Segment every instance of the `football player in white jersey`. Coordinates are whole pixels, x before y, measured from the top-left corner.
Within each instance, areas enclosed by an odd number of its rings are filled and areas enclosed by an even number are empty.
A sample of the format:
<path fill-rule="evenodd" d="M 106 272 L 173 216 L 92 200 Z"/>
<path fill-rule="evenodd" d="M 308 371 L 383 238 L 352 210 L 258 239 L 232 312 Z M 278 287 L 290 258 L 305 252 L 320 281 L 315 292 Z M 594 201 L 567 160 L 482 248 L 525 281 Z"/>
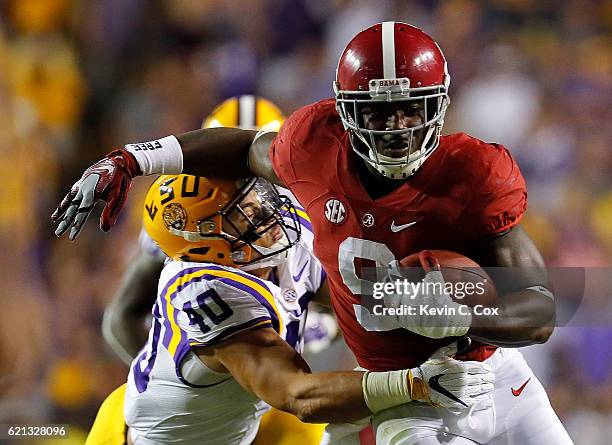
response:
<path fill-rule="evenodd" d="M 456 397 L 469 406 L 482 401 L 493 388 L 493 375 L 486 365 L 476 362 L 459 362 L 447 357 L 437 358 L 413 370 L 367 373 L 354 371 L 311 374 L 308 366 L 299 355 L 308 302 L 319 289 L 324 278 L 320 263 L 312 256 L 309 235 L 300 239 L 299 215 L 289 198 L 279 196 L 273 186 L 262 179 L 251 179 L 239 185 L 234 182 L 181 175 L 160 177 L 151 187 L 145 202 L 145 227 L 149 235 L 172 261 L 164 265 L 153 310 L 153 323 L 147 343 L 131 366 L 125 397 L 125 418 L 129 427 L 128 440 L 135 445 L 164 443 L 249 444 L 254 440 L 261 417 L 270 405 L 293 414 L 306 421 L 352 421 L 410 400 L 419 400 L 442 406 L 457 406 Z M 423 376 L 441 373 L 439 381 L 451 394 L 432 390 Z"/>
<path fill-rule="evenodd" d="M 139 239 L 139 252 L 132 260 L 119 289 L 104 314 L 103 327 L 104 338 L 118 356 L 129 366 L 146 341 L 150 325 L 151 308 L 155 301 L 158 281 L 166 256 L 147 234 L 143 227 Z M 245 129 L 257 129 L 278 130 L 285 118 L 281 110 L 266 98 L 250 95 L 243 95 L 226 99 L 202 122 L 202 128 L 227 127 L 237 127 Z M 324 425 L 308 424 L 299 421 L 296 417 L 271 408 L 265 415 L 258 433 L 255 444 L 282 445 L 299 436 L 303 445 L 317 445 L 322 435 Z M 304 334 L 304 352 L 315 354 L 329 346 L 337 334 L 338 329 L 333 316 L 321 306 L 310 307 Z M 93 433 L 99 428 L 106 439 L 111 431 L 119 438 L 124 437 L 123 389 L 119 389 L 108 398 L 98 415 Z M 301 219 L 302 226 L 309 227 L 311 222 L 305 212 L 296 204 L 296 209 Z M 96 443 L 90 434 L 91 444 Z"/>

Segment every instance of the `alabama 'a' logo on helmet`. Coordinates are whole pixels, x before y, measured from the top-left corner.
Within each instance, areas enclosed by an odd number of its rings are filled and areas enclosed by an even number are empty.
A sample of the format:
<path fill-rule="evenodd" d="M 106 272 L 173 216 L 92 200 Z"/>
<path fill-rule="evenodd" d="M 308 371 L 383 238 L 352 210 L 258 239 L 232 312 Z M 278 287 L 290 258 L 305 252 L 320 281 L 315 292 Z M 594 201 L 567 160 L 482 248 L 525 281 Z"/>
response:
<path fill-rule="evenodd" d="M 183 206 L 177 203 L 171 203 L 165 207 L 162 214 L 162 218 L 165 226 L 169 229 L 172 228 L 178 230 L 182 230 L 185 228 L 187 221 L 187 214 Z"/>

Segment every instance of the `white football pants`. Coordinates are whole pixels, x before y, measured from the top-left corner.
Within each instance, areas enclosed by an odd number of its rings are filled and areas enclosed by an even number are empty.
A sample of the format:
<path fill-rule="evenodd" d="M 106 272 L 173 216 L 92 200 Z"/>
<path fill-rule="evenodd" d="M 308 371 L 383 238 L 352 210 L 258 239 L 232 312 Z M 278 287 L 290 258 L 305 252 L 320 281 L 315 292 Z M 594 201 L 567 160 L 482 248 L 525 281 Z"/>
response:
<path fill-rule="evenodd" d="M 413 402 L 383 411 L 373 416 L 371 420 L 375 431 L 377 445 L 471 445 L 478 444 L 501 445 L 572 445 L 571 440 L 552 408 L 544 389 L 518 350 L 501 348 L 485 361 L 493 367 L 496 377 L 495 387 L 489 401 L 475 406 L 470 410 L 454 411 L 442 408 L 435 408 L 421 402 Z M 367 418 L 363 421 L 352 424 L 332 424 L 328 426 L 321 443 L 323 445 L 359 445 L 359 432 L 367 422 Z"/>

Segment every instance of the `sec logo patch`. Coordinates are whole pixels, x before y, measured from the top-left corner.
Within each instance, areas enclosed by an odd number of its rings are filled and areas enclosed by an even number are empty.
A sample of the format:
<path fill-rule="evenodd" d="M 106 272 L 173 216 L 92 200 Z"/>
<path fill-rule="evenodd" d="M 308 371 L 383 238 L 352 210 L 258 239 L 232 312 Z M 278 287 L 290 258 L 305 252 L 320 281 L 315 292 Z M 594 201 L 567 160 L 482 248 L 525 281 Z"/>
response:
<path fill-rule="evenodd" d="M 330 199 L 324 204 L 324 212 L 326 219 L 335 224 L 342 224 L 346 219 L 347 215 L 347 211 L 345 206 L 342 202 L 337 199 Z"/>
<path fill-rule="evenodd" d="M 296 301 L 298 297 L 296 291 L 293 289 L 287 289 L 282 294 L 285 301 L 289 303 L 292 303 Z"/>

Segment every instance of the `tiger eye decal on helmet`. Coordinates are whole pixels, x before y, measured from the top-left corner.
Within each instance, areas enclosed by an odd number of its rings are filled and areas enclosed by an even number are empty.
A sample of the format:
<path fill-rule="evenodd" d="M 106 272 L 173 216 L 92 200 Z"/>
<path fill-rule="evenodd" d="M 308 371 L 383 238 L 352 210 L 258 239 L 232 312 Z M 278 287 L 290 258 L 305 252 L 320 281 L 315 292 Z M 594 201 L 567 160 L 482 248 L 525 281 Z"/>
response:
<path fill-rule="evenodd" d="M 181 204 L 175 203 L 171 203 L 166 206 L 163 211 L 162 216 L 163 221 L 164 225 L 168 228 L 172 228 L 178 230 L 182 230 L 185 228 L 187 220 L 187 214 L 185 210 Z"/>

